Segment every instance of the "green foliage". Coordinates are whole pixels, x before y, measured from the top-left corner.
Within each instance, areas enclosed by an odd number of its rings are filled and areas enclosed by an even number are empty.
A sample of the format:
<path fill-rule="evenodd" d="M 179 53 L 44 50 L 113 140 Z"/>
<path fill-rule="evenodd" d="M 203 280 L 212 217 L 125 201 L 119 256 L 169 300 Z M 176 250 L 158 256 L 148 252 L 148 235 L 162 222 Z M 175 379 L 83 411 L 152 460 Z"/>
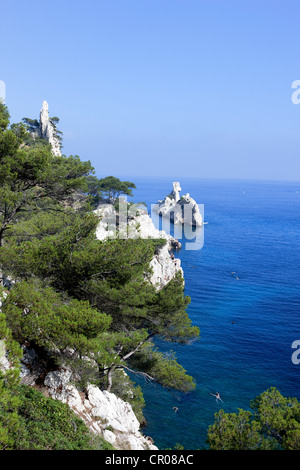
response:
<path fill-rule="evenodd" d="M 89 177 L 87 181 L 88 182 L 89 190 L 90 194 L 94 197 L 95 201 L 99 201 L 102 197 L 106 199 L 110 203 L 114 204 L 120 195 L 125 195 L 132 196 L 132 189 L 135 189 L 136 187 L 134 183 L 127 181 L 122 181 L 114 176 L 109 176 L 101 179 L 97 179 L 96 177 Z"/>
<path fill-rule="evenodd" d="M 10 115 L 8 109 L 0 99 L 0 132 L 6 130 L 9 124 L 10 120 Z"/>
<path fill-rule="evenodd" d="M 267 436 L 276 440 L 283 449 L 290 450 L 300 450 L 300 404 L 296 398 L 283 397 L 275 387 L 272 387 L 251 402 L 251 407 L 254 411 L 254 418 L 259 421 L 262 427 L 262 432 Z"/>
<path fill-rule="evenodd" d="M 91 434 L 82 420 L 76 416 L 69 406 L 51 398 L 47 398 L 38 391 L 30 387 L 22 386 L 20 389 L 20 397 L 22 404 L 19 410 L 20 424 L 18 430 L 14 434 L 14 441 L 13 450 L 113 450 L 113 447 L 99 436 L 96 438 Z"/>
<path fill-rule="evenodd" d="M 89 175 L 86 177 L 87 193 L 89 196 L 90 201 L 93 208 L 96 208 L 99 204 L 102 199 L 102 194 L 99 187 L 99 180 L 96 176 L 92 175 Z"/>
<path fill-rule="evenodd" d="M 24 117 L 22 120 L 28 132 L 32 133 L 36 132 L 36 134 L 39 130 L 39 121 L 36 119 L 32 119 Z"/>
<path fill-rule="evenodd" d="M 10 244 L 12 246 L 15 242 L 19 247 L 19 244 L 25 241 L 31 241 L 35 238 L 38 239 L 42 239 L 47 236 L 52 235 L 56 235 L 74 222 L 75 224 L 75 220 L 81 216 L 81 211 L 73 210 L 73 207 L 67 207 L 62 210 L 59 204 L 52 203 L 54 204 L 49 204 L 47 210 L 37 211 L 33 213 L 26 211 L 19 213 L 14 225 L 6 231 L 6 244 Z"/>
<path fill-rule="evenodd" d="M 27 124 L 24 117 L 23 122 L 19 123 L 13 123 L 10 128 L 16 136 L 21 140 L 22 144 L 20 145 L 27 147 L 37 147 L 46 149 L 51 152 L 51 145 L 47 140 L 40 138 L 38 133 L 39 125 L 38 121 L 34 120 L 28 120 L 32 124 Z"/>
<path fill-rule="evenodd" d="M 192 377 L 187 375 L 183 367 L 177 362 L 175 354 L 173 351 L 167 353 L 163 353 L 158 350 L 151 341 L 144 344 L 142 348 L 134 355 L 131 361 L 131 365 L 137 370 L 141 371 L 142 375 L 146 373 L 146 378 L 153 378 L 164 387 L 177 389 L 186 392 L 194 390 L 196 385 Z"/>
<path fill-rule="evenodd" d="M 110 354 L 115 356 L 114 361 L 106 362 L 108 368 L 101 372 L 106 375 L 106 371 L 129 365 L 133 355 L 153 336 L 159 336 L 165 340 L 185 343 L 198 338 L 200 329 L 191 325 L 186 309 L 190 299 L 184 296 L 183 280 L 179 273 L 164 289 L 157 291 L 145 278 L 151 260 L 157 247 L 165 242 L 160 240 L 118 240 L 102 242 L 94 239 L 95 216 L 89 215 L 74 221 L 73 225 L 66 228 L 54 236 L 45 236 L 42 240 L 34 239 L 30 242 L 21 243 L 17 246 L 9 243 L 2 247 L 0 258 L 1 264 L 7 273 L 29 281 L 34 276 L 44 279 L 54 287 L 79 300 L 86 300 L 99 311 L 104 312 L 112 318 L 109 330 Z M 193 381 L 177 363 L 174 357 L 167 358 L 151 351 L 151 359 L 156 358 L 152 364 L 151 373 L 155 379 L 166 386 L 174 387 L 186 391 L 194 387 Z M 145 359 L 140 360 L 140 364 L 146 365 Z M 143 349 L 143 358 L 147 350 Z M 121 352 L 115 355 L 114 350 Z"/>
<path fill-rule="evenodd" d="M 107 359 L 107 353 L 103 346 L 103 335 L 110 326 L 111 319 L 107 314 L 102 314 L 90 306 L 88 301 L 72 299 L 66 299 L 49 287 L 43 288 L 24 281 L 16 284 L 11 290 L 9 295 L 3 303 L 3 311 L 6 317 L 6 321 L 12 332 L 13 337 L 22 345 L 26 340 L 47 350 L 49 354 L 62 359 L 65 355 L 69 358 L 69 347 L 73 351 L 71 357 L 74 363 L 83 355 L 96 359 L 103 364 Z"/>
<path fill-rule="evenodd" d="M 215 423 L 208 428 L 208 442 L 212 450 L 268 450 L 273 449 L 296 450 L 300 450 L 300 404 L 296 398 L 291 398 L 283 397 L 275 387 L 272 387 L 253 400 L 251 404 L 252 412 L 240 409 L 237 413 L 226 413 L 221 409 L 215 416 Z"/>
<path fill-rule="evenodd" d="M 98 218 L 89 210 L 105 199 L 119 209 L 119 195 L 132 196 L 133 183 L 110 176 L 100 179 L 94 176 L 90 162 L 82 162 L 78 156 L 52 157 L 50 144 L 38 137 L 39 121 L 26 118 L 8 129 L 10 117 L 6 106 L 0 102 L 0 270 L 15 280 L 8 293 L 1 290 L 0 337 L 0 355 L 9 361 L 10 369 L 0 371 L 0 449 L 51 449 L 55 450 L 112 449 L 103 439 L 93 437 L 83 423 L 66 405 L 45 397 L 37 390 L 19 385 L 19 362 L 22 355 L 20 345 L 26 342 L 40 351 L 53 362 L 70 366 L 83 390 L 88 381 L 108 389 L 132 404 L 138 419 L 142 422 L 144 401 L 141 388 L 136 386 L 123 371 L 141 375 L 147 380 L 159 382 L 163 386 L 187 392 L 195 388 L 195 382 L 178 362 L 173 351 L 163 354 L 155 344 L 156 339 L 184 344 L 199 338 L 199 328 L 192 325 L 186 310 L 191 298 L 184 295 L 184 285 L 180 273 L 158 292 L 149 282 L 150 263 L 156 251 L 163 246 L 165 240 L 122 239 L 99 241 L 94 237 Z M 276 388 L 271 388 L 251 402 L 251 412 L 239 409 L 237 413 L 226 413 L 222 409 L 215 416 L 215 423 L 208 428 L 208 442 L 212 450 L 236 450 L 277 449 L 300 450 L 300 405 L 296 398 L 284 398 Z M 57 130 L 58 118 L 54 116 L 51 121 L 57 138 L 61 141 L 61 132 Z"/>
<path fill-rule="evenodd" d="M 0 133 L 0 245 L 2 245 L 5 233 L 16 220 L 21 212 L 26 211 L 46 210 L 53 202 L 66 205 L 75 192 L 86 190 L 86 176 L 93 170 L 89 162 L 81 162 L 78 156 L 62 157 L 53 157 L 49 146 L 27 146 L 23 130 L 20 126 Z"/>
<path fill-rule="evenodd" d="M 16 358 L 15 366 L 0 375 L 0 445 L 4 448 L 33 449 L 79 449 L 97 445 L 103 448 L 103 442 L 90 444 L 90 438 L 66 408 L 26 388 L 18 394 L 18 362 L 20 355 L 19 344 L 28 343 L 39 350 L 51 363 L 62 364 L 70 367 L 83 390 L 87 382 L 94 383 L 114 392 L 124 399 L 131 402 L 138 417 L 142 423 L 144 401 L 141 390 L 123 372 L 127 370 L 159 382 L 164 386 L 189 391 L 195 387 L 194 381 L 178 363 L 173 353 L 163 354 L 154 345 L 153 339 L 158 337 L 166 341 L 187 343 L 198 338 L 200 330 L 192 325 L 186 311 L 190 299 L 184 295 L 183 280 L 180 273 L 159 292 L 148 280 L 151 274 L 150 263 L 156 251 L 165 244 L 166 240 L 122 239 L 99 241 L 94 237 L 98 219 L 89 209 L 105 198 L 113 204 L 121 194 L 131 196 L 134 184 L 111 176 L 99 179 L 92 175 L 93 170 L 89 162 L 82 162 L 78 156 L 53 157 L 49 144 L 37 138 L 38 122 L 27 118 L 8 129 L 9 118 L 6 108 L 0 108 L 0 270 L 14 280 L 7 297 L 3 300 L 0 330 L 8 355 Z M 55 117 L 50 120 L 57 131 L 58 118 Z M 71 438 L 71 429 L 76 431 Z"/>
<path fill-rule="evenodd" d="M 18 394 L 19 378 L 19 360 L 22 356 L 22 352 L 18 344 L 12 338 L 11 332 L 7 326 L 4 314 L 0 313 L 0 360 L 6 358 L 10 363 L 10 367 L 7 371 L 0 369 L 0 450 L 11 449 L 13 445 L 14 440 L 11 433 L 16 432 L 19 425 L 18 409 L 20 405 L 20 398 Z"/>
<path fill-rule="evenodd" d="M 208 439 L 211 449 L 216 450 L 255 450 L 259 448 L 261 443 L 262 438 L 260 432 L 261 428 L 258 422 L 254 421 L 251 421 L 251 412 L 239 409 L 238 413 L 226 413 L 221 409 L 215 416 L 215 423 L 209 427 L 208 435 Z"/>
<path fill-rule="evenodd" d="M 173 449 L 171 448 L 167 448 L 163 450 L 172 450 L 170 451 L 174 450 L 177 451 L 184 450 L 184 446 L 182 444 L 178 443 L 176 443 Z"/>
<path fill-rule="evenodd" d="M 49 118 L 50 123 L 51 123 L 53 128 L 53 132 L 55 137 L 59 142 L 59 145 L 61 149 L 62 147 L 62 140 L 63 132 L 57 129 L 59 128 L 57 127 L 60 119 L 56 116 L 53 117 Z"/>
<path fill-rule="evenodd" d="M 144 278 L 155 251 L 164 241 L 151 239 L 98 241 L 94 239 L 95 216 L 89 215 L 80 219 L 55 236 L 47 236 L 40 240 L 34 239 L 31 243 L 25 242 L 17 246 L 7 244 L 1 251 L 0 261 L 7 273 L 28 279 L 34 275 L 43 279 L 47 278 L 55 288 L 65 291 L 70 295 L 87 300 L 93 305 L 112 316 L 114 330 L 118 331 L 126 326 L 127 331 L 145 327 L 152 334 L 160 335 L 167 340 L 186 342 L 198 336 L 199 332 L 198 328 L 192 326 L 186 311 L 190 298 L 184 296 L 183 280 L 180 273 L 159 292 Z"/>
<path fill-rule="evenodd" d="M 35 141 L 45 141 L 39 138 L 40 130 L 40 123 L 37 119 L 33 119 L 25 117 L 22 120 L 22 124 L 27 132 L 27 136 L 25 137 L 26 143 L 33 146 Z M 55 137 L 59 142 L 62 148 L 61 142 L 63 133 L 59 130 L 58 130 L 57 126 L 59 122 L 59 118 L 56 116 L 48 118 L 51 124 L 53 129 L 53 133 Z"/>

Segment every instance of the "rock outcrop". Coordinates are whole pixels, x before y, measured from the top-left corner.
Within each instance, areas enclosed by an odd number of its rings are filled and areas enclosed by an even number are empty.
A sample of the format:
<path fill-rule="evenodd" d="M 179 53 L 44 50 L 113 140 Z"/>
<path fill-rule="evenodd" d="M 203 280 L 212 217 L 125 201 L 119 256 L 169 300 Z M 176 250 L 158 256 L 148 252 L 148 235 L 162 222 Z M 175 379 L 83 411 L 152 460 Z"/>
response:
<path fill-rule="evenodd" d="M 107 391 L 103 391 L 93 385 L 89 384 L 86 389 L 86 393 L 79 393 L 75 386 L 70 383 L 72 376 L 71 372 L 67 369 L 63 369 L 49 372 L 45 378 L 44 384 L 47 388 L 49 395 L 53 398 L 68 404 L 71 409 L 79 416 L 80 416 L 91 431 L 102 436 L 107 441 L 111 443 L 116 449 L 127 450 L 140 450 L 157 449 L 157 447 L 152 445 L 140 432 L 140 425 L 129 403 L 122 400 L 114 394 Z"/>
<path fill-rule="evenodd" d="M 143 436 L 140 430 L 140 424 L 136 417 L 130 404 L 117 397 L 115 394 L 101 390 L 94 385 L 88 384 L 84 393 L 78 391 L 74 384 L 74 378 L 71 370 L 67 367 L 63 367 L 47 372 L 45 365 L 32 348 L 23 347 L 24 353 L 21 362 L 21 383 L 30 386 L 37 386 L 47 396 L 67 404 L 85 423 L 91 432 L 101 436 L 107 441 L 113 445 L 115 449 L 124 450 L 157 450 L 157 447 L 153 445 L 153 440 Z M 9 367 L 8 362 L 3 354 L 0 354 L 0 365 L 4 370 Z M 2 345 L 0 341 L 0 353 Z"/>
<path fill-rule="evenodd" d="M 179 182 L 173 182 L 173 188 L 172 195 L 176 203 L 177 202 L 180 200 L 180 195 L 181 187 Z"/>
<path fill-rule="evenodd" d="M 179 182 L 173 182 L 173 189 L 169 196 L 166 196 L 163 200 L 159 200 L 153 208 L 154 212 L 169 220 L 175 225 L 184 224 L 198 227 L 203 225 L 203 218 L 200 212 L 199 206 L 194 199 L 190 197 L 188 193 L 180 197 L 180 193 L 181 189 Z"/>
<path fill-rule="evenodd" d="M 44 99 L 40 113 L 39 120 L 35 120 L 24 118 L 25 122 L 28 122 L 28 131 L 30 135 L 34 140 L 38 139 L 42 139 L 47 141 L 51 146 L 51 151 L 54 156 L 61 156 L 61 147 L 60 138 L 58 137 L 58 133 L 61 134 L 56 127 L 56 121 L 58 121 L 58 118 L 49 118 L 48 103 Z"/>
<path fill-rule="evenodd" d="M 130 238 L 135 239 L 139 238 L 146 239 L 150 238 L 155 239 L 162 239 L 166 240 L 166 244 L 162 247 L 158 249 L 150 263 L 152 273 L 148 278 L 149 282 L 159 289 L 163 288 L 169 281 L 175 277 L 178 272 L 184 277 L 180 259 L 174 257 L 172 250 L 180 248 L 180 243 L 164 231 L 157 229 L 147 211 L 140 209 L 136 215 L 129 215 L 126 226 L 116 232 L 117 215 L 113 205 L 105 204 L 99 206 L 94 212 L 100 219 L 96 229 L 96 238 L 102 240 L 119 237 L 122 238 Z"/>
<path fill-rule="evenodd" d="M 6 355 L 6 349 L 4 340 L 0 340 L 0 370 L 4 372 L 10 369 L 11 365 Z"/>
<path fill-rule="evenodd" d="M 101 436 L 118 450 L 158 450 L 151 437 L 144 437 L 140 429 L 140 424 L 136 417 L 130 404 L 119 398 L 114 394 L 101 389 L 89 383 L 84 393 L 79 391 L 74 384 L 74 378 L 70 369 L 63 366 L 55 370 L 48 371 L 45 367 L 44 360 L 41 360 L 35 350 L 23 346 L 24 355 L 21 361 L 20 376 L 22 384 L 38 388 L 45 395 L 67 404 L 85 423 L 92 432 Z M 166 239 L 166 244 L 157 250 L 150 264 L 152 271 L 148 279 L 157 289 L 161 289 L 179 272 L 183 275 L 179 259 L 174 259 L 171 251 L 180 247 L 180 243 L 165 232 L 157 229 L 146 211 L 141 210 L 135 215 L 129 216 L 123 235 L 124 238 L 141 238 Z M 112 205 L 106 204 L 99 207 L 94 213 L 100 218 L 96 231 L 96 239 L 105 240 L 116 235 L 116 221 L 117 215 Z M 0 342 L 0 369 L 7 370 L 11 367 L 6 355 L 4 341 Z"/>
<path fill-rule="evenodd" d="M 54 156 L 61 156 L 60 142 L 56 136 L 54 126 L 49 117 L 48 106 L 47 101 L 43 101 L 42 108 L 40 112 L 39 135 L 39 137 L 46 140 L 50 143 L 52 148 L 52 152 Z"/>
<path fill-rule="evenodd" d="M 67 404 L 85 423 L 88 429 L 93 433 L 101 436 L 117 450 L 158 450 L 151 437 L 145 437 L 140 430 L 140 424 L 134 413 L 130 403 L 123 401 L 114 394 L 104 390 L 100 390 L 97 386 L 91 384 L 87 385 L 85 392 L 81 392 L 76 388 L 73 374 L 69 368 L 62 366 L 54 370 L 49 371 L 45 358 L 41 359 L 33 348 L 23 346 L 23 356 L 20 362 L 20 378 L 21 384 L 37 388 L 46 396 Z M 0 371 L 5 372 L 13 367 L 8 358 L 8 353 L 4 340 L 0 340 Z"/>

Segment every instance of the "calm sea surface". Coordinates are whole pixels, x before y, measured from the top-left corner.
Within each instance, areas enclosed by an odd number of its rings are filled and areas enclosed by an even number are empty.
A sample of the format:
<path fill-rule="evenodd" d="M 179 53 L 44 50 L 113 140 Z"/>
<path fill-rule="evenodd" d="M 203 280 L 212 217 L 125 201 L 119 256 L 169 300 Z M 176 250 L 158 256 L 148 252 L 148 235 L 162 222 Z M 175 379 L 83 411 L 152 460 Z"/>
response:
<path fill-rule="evenodd" d="M 199 326 L 201 332 L 200 341 L 187 346 L 162 345 L 163 350 L 171 349 L 176 352 L 178 361 L 197 382 L 196 390 L 188 394 L 165 390 L 159 386 L 148 385 L 142 380 L 137 381 L 142 387 L 147 405 L 144 412 L 147 422 L 144 433 L 153 437 L 158 448 L 172 448 L 178 443 L 190 450 L 206 448 L 207 427 L 214 422 L 214 415 L 221 407 L 227 412 L 233 412 L 240 408 L 249 409 L 250 400 L 272 386 L 276 386 L 283 395 L 300 398 L 300 366 L 292 363 L 292 342 L 300 339 L 300 183 L 238 181 L 234 180 L 199 180 L 191 178 L 135 178 L 137 188 L 134 192 L 134 202 L 145 201 L 150 209 L 150 205 L 165 197 L 172 190 L 172 181 L 180 181 L 183 195 L 188 192 L 200 204 L 204 204 L 205 219 L 203 248 L 195 251 L 183 249 L 175 255 L 181 259 L 186 284 L 185 291 L 192 298 L 188 311 L 194 325 Z M 223 403 L 218 403 L 210 393 L 220 392 Z M 176 414 L 173 410 L 173 406 L 179 407 Z"/>

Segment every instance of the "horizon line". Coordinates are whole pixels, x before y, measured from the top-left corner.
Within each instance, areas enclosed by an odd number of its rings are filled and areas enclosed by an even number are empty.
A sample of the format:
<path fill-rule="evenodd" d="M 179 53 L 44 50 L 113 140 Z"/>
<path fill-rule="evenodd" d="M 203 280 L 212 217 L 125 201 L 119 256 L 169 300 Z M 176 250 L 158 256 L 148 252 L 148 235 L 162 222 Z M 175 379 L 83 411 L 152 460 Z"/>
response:
<path fill-rule="evenodd" d="M 247 182 L 283 183 L 291 183 L 300 184 L 300 180 L 286 179 L 249 178 L 243 177 L 222 177 L 202 176 L 170 175 L 172 176 L 162 175 L 143 175 L 141 174 L 137 175 L 121 174 L 123 175 L 118 174 L 114 174 L 115 177 L 119 178 L 135 178 L 158 179 L 169 179 L 175 181 L 180 181 L 180 179 L 209 180 L 243 181 Z M 96 176 L 100 178 L 105 177 L 105 176 Z M 94 174 L 97 175 L 97 172 Z M 111 175 L 106 175 L 107 176 Z"/>

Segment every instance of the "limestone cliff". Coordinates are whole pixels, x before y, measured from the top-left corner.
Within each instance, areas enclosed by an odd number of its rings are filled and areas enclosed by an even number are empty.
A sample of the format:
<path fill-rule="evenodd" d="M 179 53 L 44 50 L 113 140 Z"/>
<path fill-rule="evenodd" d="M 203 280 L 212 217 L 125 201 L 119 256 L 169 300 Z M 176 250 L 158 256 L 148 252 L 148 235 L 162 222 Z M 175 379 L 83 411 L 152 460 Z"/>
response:
<path fill-rule="evenodd" d="M 47 101 L 43 101 L 42 107 L 40 113 L 39 133 L 39 137 L 46 140 L 50 143 L 52 148 L 52 152 L 54 156 L 61 156 L 60 142 L 59 141 L 55 134 L 55 130 L 54 125 L 49 118 L 48 105 Z"/>
<path fill-rule="evenodd" d="M 124 233 L 122 235 L 122 229 L 117 235 L 126 238 L 140 238 L 165 239 L 166 243 L 162 248 L 158 249 L 150 263 L 152 273 L 148 278 L 150 283 L 154 285 L 158 290 L 162 288 L 180 272 L 184 277 L 180 259 L 175 258 L 172 254 L 172 249 L 180 247 L 180 243 L 165 232 L 157 229 L 146 210 L 140 210 L 138 214 L 128 218 L 128 223 L 123 229 Z M 104 204 L 99 206 L 94 212 L 99 218 L 99 222 L 96 231 L 96 239 L 103 240 L 116 236 L 116 213 L 113 206 L 108 204 Z"/>
<path fill-rule="evenodd" d="M 71 370 L 67 367 L 62 366 L 49 372 L 45 366 L 45 359 L 41 360 L 33 348 L 28 348 L 23 346 L 23 356 L 21 360 L 21 366 L 20 379 L 22 384 L 32 387 L 38 388 L 44 395 L 60 401 L 67 404 L 85 423 L 92 433 L 102 436 L 105 440 L 113 445 L 115 449 L 122 450 L 157 450 L 157 448 L 153 443 L 152 438 L 143 436 L 140 430 L 140 424 L 135 415 L 130 404 L 118 398 L 115 394 L 103 391 L 94 385 L 88 384 L 86 388 L 85 393 L 81 392 L 75 387 Z M 0 370 L 5 371 L 9 370 L 11 365 L 8 359 L 4 341 L 0 341 Z"/>

